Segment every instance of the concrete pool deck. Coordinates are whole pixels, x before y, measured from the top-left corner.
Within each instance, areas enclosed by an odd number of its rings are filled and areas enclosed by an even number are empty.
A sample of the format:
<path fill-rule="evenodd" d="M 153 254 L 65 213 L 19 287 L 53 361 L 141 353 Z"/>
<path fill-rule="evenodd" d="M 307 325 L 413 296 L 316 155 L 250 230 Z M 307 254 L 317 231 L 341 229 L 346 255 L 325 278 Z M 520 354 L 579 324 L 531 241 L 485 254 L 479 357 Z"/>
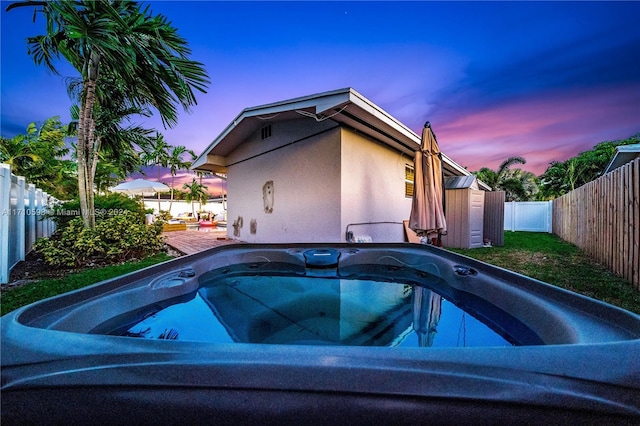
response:
<path fill-rule="evenodd" d="M 174 249 L 186 255 L 197 253 L 211 248 L 240 242 L 236 240 L 227 239 L 227 232 L 226 228 L 214 228 L 212 229 L 202 230 L 170 231 L 162 234 L 165 243 Z"/>

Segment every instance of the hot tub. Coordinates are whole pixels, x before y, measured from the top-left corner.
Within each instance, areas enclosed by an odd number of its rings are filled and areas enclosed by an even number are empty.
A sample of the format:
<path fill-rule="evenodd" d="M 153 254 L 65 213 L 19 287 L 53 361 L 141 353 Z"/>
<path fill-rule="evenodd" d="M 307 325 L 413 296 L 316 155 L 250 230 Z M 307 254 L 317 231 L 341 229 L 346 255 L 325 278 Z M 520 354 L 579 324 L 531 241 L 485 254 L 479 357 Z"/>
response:
<path fill-rule="evenodd" d="M 23 423 L 162 423 L 233 423 L 253 421 L 263 423 L 389 423 L 393 424 L 491 422 L 638 422 L 640 414 L 640 317 L 625 310 L 431 246 L 400 244 L 336 244 L 248 245 L 229 245 L 185 257 L 24 307 L 1 318 L 2 424 Z"/>

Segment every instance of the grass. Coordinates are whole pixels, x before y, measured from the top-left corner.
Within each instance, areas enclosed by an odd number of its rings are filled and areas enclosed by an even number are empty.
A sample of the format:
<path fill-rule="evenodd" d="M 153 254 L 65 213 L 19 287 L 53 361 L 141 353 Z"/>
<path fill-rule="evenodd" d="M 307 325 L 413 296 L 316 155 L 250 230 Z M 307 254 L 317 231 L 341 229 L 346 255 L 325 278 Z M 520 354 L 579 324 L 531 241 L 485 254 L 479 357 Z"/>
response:
<path fill-rule="evenodd" d="M 4 315 L 18 308 L 37 301 L 84 287 L 101 281 L 128 273 L 159 263 L 172 259 L 173 258 L 165 253 L 160 253 L 139 261 L 133 261 L 122 264 L 87 270 L 62 278 L 54 279 L 46 279 L 40 280 L 9 290 L 3 292 L 0 302 L 0 315 Z"/>
<path fill-rule="evenodd" d="M 522 274 L 623 308 L 640 314 L 640 291 L 634 289 L 630 283 L 598 264 L 575 246 L 562 240 L 555 235 L 543 233 L 515 232 L 505 232 L 504 247 L 497 247 L 468 249 L 450 249 L 450 250 L 490 264 L 514 271 Z"/>

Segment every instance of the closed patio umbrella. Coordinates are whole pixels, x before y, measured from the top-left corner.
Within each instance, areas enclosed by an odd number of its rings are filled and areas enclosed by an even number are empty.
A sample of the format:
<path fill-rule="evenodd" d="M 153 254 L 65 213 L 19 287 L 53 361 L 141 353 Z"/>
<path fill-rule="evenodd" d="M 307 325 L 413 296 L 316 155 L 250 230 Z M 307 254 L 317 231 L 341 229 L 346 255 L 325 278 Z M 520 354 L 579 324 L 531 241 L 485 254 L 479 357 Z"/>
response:
<path fill-rule="evenodd" d="M 422 134 L 421 149 L 416 151 L 414 161 L 414 175 L 415 179 L 412 206 L 409 221 L 409 227 L 419 235 L 429 238 L 438 237 L 445 233 L 447 229 L 443 202 L 443 186 L 441 154 L 436 138 L 429 122 L 426 122 Z"/>
<path fill-rule="evenodd" d="M 424 287 L 415 286 L 413 296 L 413 328 L 418 338 L 419 347 L 432 347 L 434 338 L 437 334 L 437 327 L 441 316 L 442 296 Z"/>

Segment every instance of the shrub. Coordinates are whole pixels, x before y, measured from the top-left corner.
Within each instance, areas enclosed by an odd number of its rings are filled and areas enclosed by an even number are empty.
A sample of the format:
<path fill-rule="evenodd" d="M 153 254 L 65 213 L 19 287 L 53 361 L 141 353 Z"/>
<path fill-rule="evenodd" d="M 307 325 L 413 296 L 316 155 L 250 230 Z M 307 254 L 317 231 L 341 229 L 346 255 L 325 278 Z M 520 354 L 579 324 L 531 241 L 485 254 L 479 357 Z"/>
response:
<path fill-rule="evenodd" d="M 105 195 L 97 195 L 94 200 L 95 208 L 96 221 L 106 218 L 120 215 L 125 211 L 129 211 L 134 213 L 139 217 L 141 222 L 144 222 L 145 209 L 140 202 L 125 195 L 117 193 L 113 193 Z M 52 210 L 51 215 L 58 228 L 63 228 L 67 226 L 73 218 L 80 216 L 80 204 L 78 198 L 58 205 Z"/>
<path fill-rule="evenodd" d="M 78 217 L 69 221 L 67 225 L 50 238 L 37 240 L 33 248 L 43 255 L 45 260 L 49 265 L 75 267 L 83 266 L 93 263 L 114 263 L 148 256 L 159 252 L 163 246 L 161 235 L 162 231 L 162 224 L 146 226 L 141 220 L 138 214 L 126 210 L 119 215 L 99 220 L 94 229 L 83 227 L 82 218 Z"/>

